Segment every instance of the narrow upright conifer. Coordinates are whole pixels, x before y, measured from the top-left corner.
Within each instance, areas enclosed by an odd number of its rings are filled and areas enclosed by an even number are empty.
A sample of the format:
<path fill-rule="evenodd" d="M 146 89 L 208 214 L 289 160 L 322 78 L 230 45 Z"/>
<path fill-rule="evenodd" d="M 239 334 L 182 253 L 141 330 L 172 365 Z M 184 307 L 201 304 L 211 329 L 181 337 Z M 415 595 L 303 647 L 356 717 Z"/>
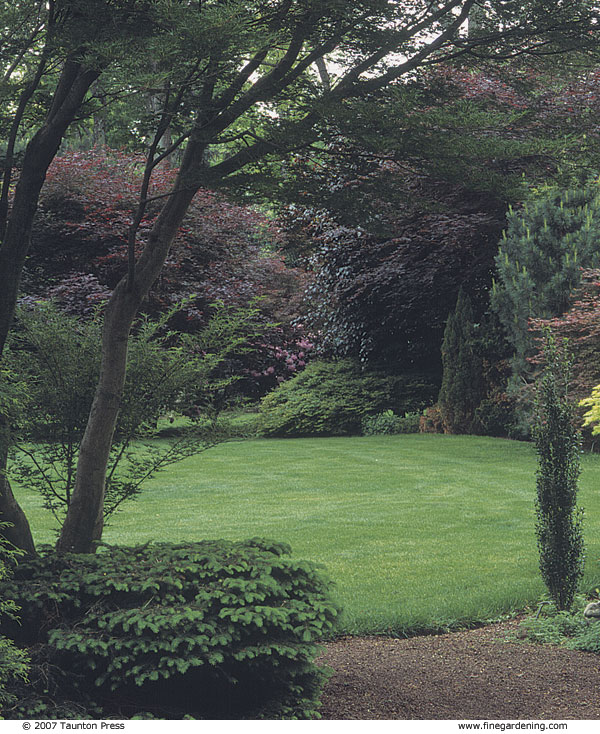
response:
<path fill-rule="evenodd" d="M 475 346 L 476 332 L 471 301 L 461 288 L 459 292 L 455 310 L 449 317 L 446 326 L 442 348 L 443 378 L 438 400 L 444 428 L 448 433 L 468 433 L 472 425 L 475 411 L 482 399 L 482 362 Z"/>
<path fill-rule="evenodd" d="M 534 431 L 538 458 L 536 511 L 537 515 L 536 531 L 540 558 L 541 575 L 552 599 L 560 610 L 570 608 L 584 567 L 584 547 L 582 529 L 582 510 L 576 507 L 578 477 L 580 473 L 580 436 L 574 425 L 573 407 L 567 396 L 570 366 L 570 359 L 566 351 L 566 342 L 559 346 L 548 330 L 544 350 L 546 365 L 538 385 Z"/>

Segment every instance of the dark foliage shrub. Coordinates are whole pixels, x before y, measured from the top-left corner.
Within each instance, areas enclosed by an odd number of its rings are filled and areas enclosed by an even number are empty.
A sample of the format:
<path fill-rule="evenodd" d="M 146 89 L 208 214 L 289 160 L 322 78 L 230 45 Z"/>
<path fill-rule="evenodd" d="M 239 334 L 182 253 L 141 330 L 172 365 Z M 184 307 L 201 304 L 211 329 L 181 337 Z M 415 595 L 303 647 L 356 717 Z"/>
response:
<path fill-rule="evenodd" d="M 419 428 L 419 432 L 424 433 L 444 433 L 443 421 L 439 406 L 436 404 L 426 409 L 420 419 Z"/>
<path fill-rule="evenodd" d="M 440 371 L 439 354 L 446 320 L 456 301 L 458 291 L 463 284 L 474 294 L 486 291 L 498 230 L 495 220 L 482 214 L 447 216 L 425 214 L 399 227 L 402 235 L 383 241 L 353 229 L 335 227 L 313 260 L 315 275 L 307 290 L 307 329 L 320 335 L 322 353 L 340 358 L 357 355 L 363 360 L 403 369 Z"/>
<path fill-rule="evenodd" d="M 500 391 L 496 391 L 483 400 L 476 409 L 473 422 L 473 433 L 495 437 L 517 437 L 513 432 L 515 417 L 515 400 L 505 393 Z"/>
<path fill-rule="evenodd" d="M 360 363 L 350 360 L 342 360 L 335 362 L 316 361 L 309 364 L 302 373 L 282 385 L 263 399 L 260 408 L 259 430 L 265 436 L 351 435 L 361 433 L 363 419 L 367 414 L 390 409 L 402 414 L 421 410 L 425 405 L 430 404 L 437 391 L 436 387 L 421 375 L 390 375 L 382 371 L 362 369 Z"/>
<path fill-rule="evenodd" d="M 0 719 L 2 719 L 4 707 L 15 702 L 15 695 L 9 691 L 12 683 L 27 681 L 28 661 L 26 654 L 15 646 L 12 640 L 0 634 Z M 4 540 L 0 538 L 0 583 L 11 575 L 13 566 L 18 552 Z M 14 602 L 3 593 L 0 597 L 0 618 L 9 619 L 14 622 L 17 618 L 16 616 L 17 608 Z M 8 524 L 0 522 L 0 529 L 5 529 Z"/>
<path fill-rule="evenodd" d="M 375 415 L 370 415 L 363 418 L 362 427 L 363 433 L 367 435 L 398 434 L 415 433 L 419 432 L 420 416 L 419 412 L 407 413 L 404 415 L 397 415 L 391 409 Z"/>
<path fill-rule="evenodd" d="M 461 288 L 459 292 L 455 309 L 448 317 L 441 349 L 443 370 L 442 382 L 438 400 L 445 431 L 449 433 L 472 433 L 474 413 L 484 394 L 482 355 L 477 343 L 477 330 L 474 321 L 474 314 L 470 298 Z"/>
<path fill-rule="evenodd" d="M 338 611 L 329 594 L 331 590 L 312 564 L 288 559 L 290 548 L 283 544 L 255 539 L 239 543 L 220 540 L 181 544 L 150 544 L 135 548 L 102 547 L 96 555 L 56 554 L 47 548 L 39 558 L 21 563 L 12 581 L 1 590 L 15 598 L 22 609 L 22 625 L 6 628 L 20 644 L 36 651 L 38 666 L 54 672 L 38 692 L 31 686 L 21 691 L 21 703 L 12 709 L 12 719 L 43 711 L 46 718 L 60 718 L 70 702 L 84 702 L 88 713 L 128 718 L 141 711 L 163 718 L 303 718 L 315 715 L 325 672 L 314 663 L 318 640 L 332 631 Z"/>

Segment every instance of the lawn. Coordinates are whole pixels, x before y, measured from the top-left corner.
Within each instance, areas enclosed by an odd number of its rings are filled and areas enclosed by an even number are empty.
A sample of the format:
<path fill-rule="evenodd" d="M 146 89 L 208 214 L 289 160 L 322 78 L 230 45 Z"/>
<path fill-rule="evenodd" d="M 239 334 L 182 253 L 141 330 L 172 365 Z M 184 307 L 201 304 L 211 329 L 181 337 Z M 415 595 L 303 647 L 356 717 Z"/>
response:
<path fill-rule="evenodd" d="M 395 634 L 491 619 L 533 603 L 545 593 L 537 568 L 538 558 L 534 532 L 535 452 L 530 444 L 483 437 L 428 435 L 314 439 L 254 440 L 223 444 L 174 466 L 150 482 L 140 498 L 123 509 L 105 531 L 104 541 L 116 544 L 138 544 L 152 539 L 175 541 L 222 537 L 242 539 L 262 535 L 291 544 L 294 556 L 321 562 L 336 585 L 335 594 L 344 609 L 344 630 L 353 634 L 390 632 Z M 580 504 L 586 509 L 585 530 L 587 550 L 585 590 L 600 584 L 600 455 L 585 455 L 582 462 Z M 39 507 L 38 497 L 19 489 L 19 497 L 31 520 L 37 542 L 53 542 L 52 519 Z"/>

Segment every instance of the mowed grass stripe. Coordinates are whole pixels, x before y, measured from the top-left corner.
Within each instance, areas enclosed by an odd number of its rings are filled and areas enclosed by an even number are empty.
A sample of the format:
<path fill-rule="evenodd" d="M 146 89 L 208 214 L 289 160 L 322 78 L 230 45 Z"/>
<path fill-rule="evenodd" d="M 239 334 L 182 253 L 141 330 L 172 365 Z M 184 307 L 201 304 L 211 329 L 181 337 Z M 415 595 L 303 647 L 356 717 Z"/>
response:
<path fill-rule="evenodd" d="M 405 633 L 417 629 L 430 629 L 485 620 L 532 603 L 545 593 L 538 571 L 534 508 L 536 457 L 531 444 L 482 437 L 423 435 L 314 439 L 257 440 L 224 444 L 174 466 L 150 482 L 139 499 L 125 506 L 105 530 L 106 543 L 133 544 L 154 540 L 178 541 L 220 537 L 241 539 L 261 535 L 290 543 L 296 558 L 307 558 L 326 565 L 328 574 L 336 583 L 336 595 L 345 610 L 344 629 L 352 633 Z M 583 456 L 580 503 L 586 509 L 585 530 L 587 550 L 586 589 L 600 584 L 600 498 L 600 456 Z M 33 507 L 37 499 L 25 492 L 22 504 L 32 513 L 35 536 L 39 541 L 53 541 L 48 515 Z"/>

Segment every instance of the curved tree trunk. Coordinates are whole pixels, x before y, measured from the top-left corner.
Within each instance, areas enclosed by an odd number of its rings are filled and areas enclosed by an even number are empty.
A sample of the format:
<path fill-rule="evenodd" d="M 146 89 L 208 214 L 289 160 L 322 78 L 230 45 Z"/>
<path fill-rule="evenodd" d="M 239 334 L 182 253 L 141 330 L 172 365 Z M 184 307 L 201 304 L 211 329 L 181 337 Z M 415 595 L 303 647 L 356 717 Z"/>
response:
<path fill-rule="evenodd" d="M 51 110 L 45 123 L 32 138 L 26 149 L 19 179 L 16 187 L 10 218 L 0 249 L 0 357 L 3 350 L 12 320 L 18 293 L 22 269 L 29 249 L 32 227 L 38 205 L 39 197 L 49 167 L 57 153 L 65 133 L 79 110 L 90 87 L 99 75 L 99 71 L 84 69 L 75 61 L 67 61 L 58 83 Z"/>
<path fill-rule="evenodd" d="M 40 192 L 48 169 L 57 152 L 67 129 L 75 117 L 91 85 L 98 76 L 100 71 L 82 68 L 75 60 L 66 60 L 54 97 L 52 107 L 44 124 L 32 138 L 26 149 L 20 176 L 16 188 L 11 214 L 0 249 L 0 358 L 3 352 L 12 321 L 18 295 L 21 274 L 30 243 L 32 226 L 38 204 Z M 6 477 L 7 456 L 9 441 L 9 428 L 5 422 L 0 428 L 0 520 L 11 523 L 12 527 L 2 532 L 13 544 L 29 553 L 33 552 L 33 542 L 27 519 L 16 501 Z"/>
<path fill-rule="evenodd" d="M 115 290 L 106 310 L 103 330 L 101 371 L 98 384 L 85 431 L 80 447 L 76 480 L 68 512 L 57 548 L 62 551 L 93 552 L 94 541 L 101 539 L 103 519 L 103 506 L 106 469 L 119 410 L 125 377 L 129 332 L 141 300 L 126 288 L 126 281 L 122 281 Z"/>
<path fill-rule="evenodd" d="M 10 525 L 2 529 L 2 537 L 16 547 L 25 552 L 25 555 L 31 557 L 37 555 L 30 527 L 26 517 L 22 509 L 16 500 L 13 493 L 9 481 L 4 477 L 0 475 L 0 502 L 2 509 L 2 521 Z"/>
<path fill-rule="evenodd" d="M 1 518 L 3 522 L 9 523 L 8 527 L 2 529 L 2 536 L 11 543 L 22 550 L 29 556 L 35 556 L 35 546 L 27 518 L 14 497 L 10 484 L 5 474 L 9 441 L 9 428 L 4 418 L 0 415 L 0 498 Z"/>
<path fill-rule="evenodd" d="M 139 308 L 160 272 L 176 234 L 197 189 L 194 173 L 202 159 L 204 147 L 191 141 L 188 145 L 174 191 L 168 199 L 149 236 L 148 241 L 133 272 L 119 282 L 108 303 L 103 328 L 101 371 L 85 433 L 81 445 L 73 494 L 57 545 L 57 550 L 61 552 L 92 553 L 95 549 L 95 544 L 101 537 L 103 526 L 103 510 L 107 465 L 125 382 L 129 332 Z"/>

